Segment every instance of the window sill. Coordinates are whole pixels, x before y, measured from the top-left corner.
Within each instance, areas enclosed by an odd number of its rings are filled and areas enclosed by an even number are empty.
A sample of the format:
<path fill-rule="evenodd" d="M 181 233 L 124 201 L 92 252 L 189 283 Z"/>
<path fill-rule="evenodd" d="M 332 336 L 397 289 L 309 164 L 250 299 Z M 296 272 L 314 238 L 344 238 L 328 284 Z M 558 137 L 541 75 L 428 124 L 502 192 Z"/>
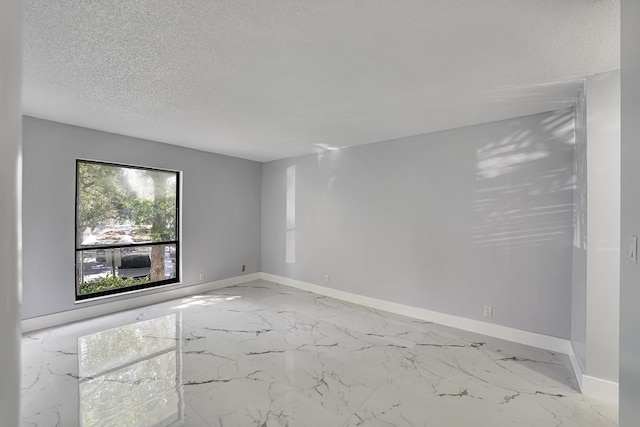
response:
<path fill-rule="evenodd" d="M 125 296 L 130 296 L 138 294 L 142 295 L 147 294 L 157 293 L 158 290 L 164 289 L 184 284 L 180 281 L 176 281 L 178 282 L 174 282 L 151 287 L 120 292 L 106 295 L 102 295 L 94 297 L 89 297 L 75 300 L 75 305 L 83 305 L 81 304 L 92 302 L 104 300 L 112 300 L 115 298 Z"/>

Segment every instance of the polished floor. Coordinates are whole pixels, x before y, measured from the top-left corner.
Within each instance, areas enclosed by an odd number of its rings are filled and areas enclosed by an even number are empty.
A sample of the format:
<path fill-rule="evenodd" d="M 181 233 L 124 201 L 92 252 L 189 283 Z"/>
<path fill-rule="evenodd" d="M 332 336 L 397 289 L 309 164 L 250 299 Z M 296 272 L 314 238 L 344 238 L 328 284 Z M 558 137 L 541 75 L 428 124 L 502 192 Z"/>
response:
<path fill-rule="evenodd" d="M 29 334 L 23 337 L 22 421 L 24 426 L 267 426 L 617 426 L 617 408 L 579 395 L 567 356 L 374 310 L 264 281 L 257 281 L 169 302 Z"/>

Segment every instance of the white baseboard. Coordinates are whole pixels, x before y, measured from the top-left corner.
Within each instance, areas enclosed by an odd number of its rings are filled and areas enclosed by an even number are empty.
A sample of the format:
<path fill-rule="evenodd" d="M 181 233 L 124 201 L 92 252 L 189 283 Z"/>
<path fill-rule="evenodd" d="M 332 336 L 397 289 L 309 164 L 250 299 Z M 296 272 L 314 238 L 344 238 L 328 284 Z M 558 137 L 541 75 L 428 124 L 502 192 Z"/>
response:
<path fill-rule="evenodd" d="M 213 290 L 225 287 L 260 279 L 260 273 L 253 273 L 245 275 L 189 286 L 138 296 L 131 298 L 107 302 L 97 305 L 75 308 L 77 309 L 22 320 L 21 325 L 22 333 L 30 332 L 69 323 L 140 307 Z"/>
<path fill-rule="evenodd" d="M 618 384 L 597 378 L 585 375 L 569 340 L 503 326 L 420 308 L 360 295 L 281 276 L 265 273 L 260 273 L 260 278 L 287 286 L 327 296 L 365 306 L 464 330 L 539 348 L 568 355 L 570 360 L 580 388 L 583 394 L 618 404 Z"/>
<path fill-rule="evenodd" d="M 583 393 L 583 383 L 584 371 L 582 366 L 578 358 L 572 344 L 570 351 L 568 355 L 570 359 L 574 373 L 580 389 Z"/>
<path fill-rule="evenodd" d="M 568 340 L 480 321 L 434 311 L 356 294 L 313 284 L 289 278 L 265 273 L 259 273 L 262 279 L 350 302 L 357 304 L 439 324 L 532 346 L 560 353 L 568 354 L 572 346 Z"/>
<path fill-rule="evenodd" d="M 583 374 L 582 379 L 582 393 L 589 396 L 616 404 L 619 402 L 619 384 L 617 383 Z"/>

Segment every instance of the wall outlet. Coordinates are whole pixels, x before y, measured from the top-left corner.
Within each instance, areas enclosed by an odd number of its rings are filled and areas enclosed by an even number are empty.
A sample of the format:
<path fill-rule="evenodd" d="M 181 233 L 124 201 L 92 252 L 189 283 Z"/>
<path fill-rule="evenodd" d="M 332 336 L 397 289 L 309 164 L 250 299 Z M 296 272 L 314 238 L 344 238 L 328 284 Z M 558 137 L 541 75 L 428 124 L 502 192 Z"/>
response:
<path fill-rule="evenodd" d="M 241 271 L 244 272 L 246 271 L 246 266 L 244 265 L 242 265 Z"/>
<path fill-rule="evenodd" d="M 327 282 L 327 284 L 330 280 L 330 276 L 327 274 L 325 274 L 324 277 L 324 282 Z"/>
<path fill-rule="evenodd" d="M 484 308 L 484 316 L 487 317 L 492 317 L 493 315 L 493 307 L 491 306 L 485 305 Z"/>
<path fill-rule="evenodd" d="M 205 272 L 200 272 L 199 275 L 199 280 L 201 280 L 201 281 L 205 280 Z"/>

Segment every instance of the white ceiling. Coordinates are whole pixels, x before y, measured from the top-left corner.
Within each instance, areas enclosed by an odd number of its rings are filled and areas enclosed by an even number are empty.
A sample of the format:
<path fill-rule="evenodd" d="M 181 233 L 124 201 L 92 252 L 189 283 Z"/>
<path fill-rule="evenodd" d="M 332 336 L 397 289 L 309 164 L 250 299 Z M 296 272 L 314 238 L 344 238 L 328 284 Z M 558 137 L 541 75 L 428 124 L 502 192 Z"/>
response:
<path fill-rule="evenodd" d="M 296 156 L 334 147 L 345 147 L 552 110 L 572 105 L 584 76 L 619 68 L 619 0 L 610 0 L 84 0 L 26 0 L 25 32 L 24 113 L 36 117 L 260 161 Z"/>

